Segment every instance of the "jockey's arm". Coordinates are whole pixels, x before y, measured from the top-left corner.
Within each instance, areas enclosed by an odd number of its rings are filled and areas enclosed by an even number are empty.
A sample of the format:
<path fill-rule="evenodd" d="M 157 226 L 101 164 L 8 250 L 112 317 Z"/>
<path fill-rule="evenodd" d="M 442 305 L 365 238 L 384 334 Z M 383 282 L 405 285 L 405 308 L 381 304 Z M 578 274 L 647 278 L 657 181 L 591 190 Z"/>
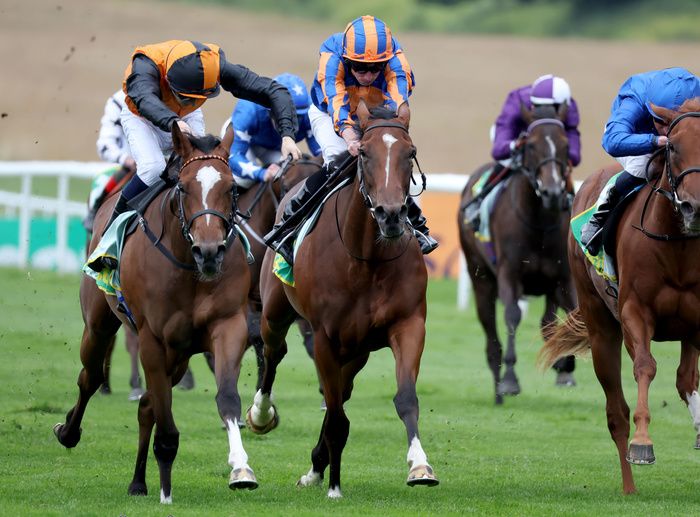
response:
<path fill-rule="evenodd" d="M 625 98 L 617 107 L 607 122 L 602 139 L 602 145 L 606 152 L 614 157 L 639 156 L 653 152 L 656 148 L 658 136 L 652 133 L 639 133 L 636 128 L 639 121 L 649 116 L 644 106 L 638 104 L 633 98 Z"/>
<path fill-rule="evenodd" d="M 160 79 L 160 73 L 154 62 L 144 55 L 137 55 L 132 61 L 132 71 L 126 81 L 127 93 L 136 106 L 141 115 L 162 130 L 169 133 L 173 123 L 178 120 L 178 116 L 167 107 L 161 100 Z"/>

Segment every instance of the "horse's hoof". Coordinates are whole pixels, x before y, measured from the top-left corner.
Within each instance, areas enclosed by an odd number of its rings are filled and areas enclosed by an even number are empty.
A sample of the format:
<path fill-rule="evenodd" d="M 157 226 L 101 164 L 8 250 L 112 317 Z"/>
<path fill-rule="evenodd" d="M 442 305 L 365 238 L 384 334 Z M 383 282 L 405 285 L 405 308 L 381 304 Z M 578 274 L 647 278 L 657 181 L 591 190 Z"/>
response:
<path fill-rule="evenodd" d="M 102 384 L 99 389 L 100 393 L 104 395 L 109 395 L 112 393 L 111 386 L 108 384 Z"/>
<path fill-rule="evenodd" d="M 655 458 L 652 444 L 646 445 L 630 443 L 626 459 L 630 464 L 639 465 L 650 465 L 655 463 Z"/>
<path fill-rule="evenodd" d="M 432 467 L 426 464 L 427 465 L 420 465 L 412 468 L 409 472 L 407 480 L 407 485 L 412 487 L 420 485 L 427 486 L 435 486 L 439 484 L 439 481 L 434 474 Z"/>
<path fill-rule="evenodd" d="M 129 402 L 130 401 L 139 401 L 145 392 L 142 388 L 138 387 L 139 388 L 133 388 L 130 393 L 128 397 Z"/>
<path fill-rule="evenodd" d="M 265 434 L 269 432 L 277 427 L 279 423 L 279 418 L 277 410 L 274 404 L 270 407 L 272 407 L 274 414 L 273 418 L 266 424 L 262 426 L 257 426 L 252 420 L 251 414 L 252 406 L 250 406 L 246 412 L 246 423 L 248 427 L 253 433 L 258 434 Z"/>
<path fill-rule="evenodd" d="M 504 379 L 499 382 L 497 390 L 497 393 L 501 395 L 512 395 L 514 396 L 519 394 L 521 390 L 519 384 L 517 380 Z"/>
<path fill-rule="evenodd" d="M 699 433 L 696 437 L 696 440 L 694 448 L 697 450 L 700 450 L 700 435 Z"/>
<path fill-rule="evenodd" d="M 503 395 L 499 393 L 496 393 L 495 398 L 495 405 L 502 405 L 504 400 L 503 397 Z"/>
<path fill-rule="evenodd" d="M 559 372 L 555 381 L 555 385 L 559 387 L 576 387 L 576 382 L 574 378 L 573 373 L 569 372 Z"/>
<path fill-rule="evenodd" d="M 133 496 L 144 496 L 148 495 L 147 487 L 145 483 L 137 482 L 131 482 L 128 488 L 128 495 Z"/>
<path fill-rule="evenodd" d="M 304 475 L 297 481 L 296 486 L 299 487 L 320 486 L 323 481 L 323 475 L 313 471 L 313 467 L 308 473 Z"/>
<path fill-rule="evenodd" d="M 82 427 L 78 429 L 77 438 L 70 438 L 63 435 L 63 431 L 66 425 L 62 423 L 56 423 L 53 428 L 53 432 L 60 444 L 67 448 L 71 448 L 75 447 L 80 440 L 82 431 Z"/>
<path fill-rule="evenodd" d="M 187 391 L 191 390 L 195 387 L 195 383 L 193 375 L 190 369 L 188 368 L 178 384 L 175 386 L 182 390 Z"/>
<path fill-rule="evenodd" d="M 245 467 L 232 470 L 229 480 L 229 488 L 233 490 L 240 489 L 244 489 L 255 490 L 259 485 L 252 469 Z"/>

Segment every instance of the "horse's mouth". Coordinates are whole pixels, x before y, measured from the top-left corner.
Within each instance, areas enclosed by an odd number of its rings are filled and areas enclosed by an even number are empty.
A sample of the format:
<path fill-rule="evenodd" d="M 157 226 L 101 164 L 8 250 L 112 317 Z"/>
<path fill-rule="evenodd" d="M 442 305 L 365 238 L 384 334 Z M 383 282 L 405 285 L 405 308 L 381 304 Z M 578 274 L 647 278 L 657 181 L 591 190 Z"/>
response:
<path fill-rule="evenodd" d="M 405 231 L 405 225 L 389 225 L 385 226 L 380 226 L 380 235 L 383 240 L 388 240 L 393 241 L 399 239 L 404 235 Z"/>

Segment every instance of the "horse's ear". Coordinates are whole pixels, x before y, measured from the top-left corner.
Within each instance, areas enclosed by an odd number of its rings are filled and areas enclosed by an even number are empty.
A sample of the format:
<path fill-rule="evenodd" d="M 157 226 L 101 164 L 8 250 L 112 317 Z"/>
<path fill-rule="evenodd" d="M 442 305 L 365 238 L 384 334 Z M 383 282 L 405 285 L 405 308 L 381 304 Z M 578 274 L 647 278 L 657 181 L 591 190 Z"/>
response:
<path fill-rule="evenodd" d="M 520 102 L 520 111 L 521 117 L 525 124 L 529 126 L 532 122 L 534 118 L 533 112 L 529 109 L 527 107 L 523 102 Z"/>
<path fill-rule="evenodd" d="M 557 116 L 560 121 L 565 122 L 568 114 L 569 106 L 568 102 L 565 101 L 560 104 L 557 110 Z"/>
<path fill-rule="evenodd" d="M 172 126 L 171 130 L 173 143 L 173 148 L 177 154 L 184 158 L 190 155 L 193 151 L 193 147 L 189 139 L 188 135 L 184 134 L 180 129 L 176 121 Z"/>
<path fill-rule="evenodd" d="M 366 104 L 363 99 L 360 99 L 356 112 L 358 118 L 360 123 L 360 127 L 362 128 L 366 127 L 369 119 L 370 114 Z"/>
<path fill-rule="evenodd" d="M 230 151 L 230 149 L 234 139 L 234 133 L 232 125 L 233 124 L 229 124 L 225 132 L 220 145 L 226 152 L 227 158 Z"/>
<path fill-rule="evenodd" d="M 678 115 L 676 111 L 658 106 L 652 103 L 649 103 L 650 107 L 654 114 L 655 114 L 659 117 L 664 121 L 664 125 L 668 126 L 673 120 Z"/>
<path fill-rule="evenodd" d="M 407 102 L 403 102 L 399 107 L 397 117 L 401 123 L 408 129 L 410 121 L 410 110 L 409 106 Z"/>

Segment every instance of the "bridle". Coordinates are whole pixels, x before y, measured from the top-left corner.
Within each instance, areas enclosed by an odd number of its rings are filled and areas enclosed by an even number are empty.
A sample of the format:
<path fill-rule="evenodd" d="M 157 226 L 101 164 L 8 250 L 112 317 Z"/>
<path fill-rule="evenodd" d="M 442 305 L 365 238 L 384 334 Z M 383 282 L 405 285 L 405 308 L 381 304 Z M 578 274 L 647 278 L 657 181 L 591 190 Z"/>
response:
<path fill-rule="evenodd" d="M 357 171 L 359 182 L 359 191 L 363 198 L 364 203 L 369 209 L 374 218 L 374 206 L 370 196 L 366 190 L 364 178 L 365 174 L 364 169 L 364 161 L 366 157 L 360 152 L 357 163 Z M 382 127 L 397 128 L 408 134 L 408 128 L 399 123 L 390 121 L 378 122 L 369 126 L 362 131 L 363 138 L 369 131 Z M 414 152 L 410 158 L 415 162 L 421 176 L 422 186 L 422 190 L 415 197 L 421 195 L 426 189 L 426 185 L 427 179 L 421 168 Z M 417 184 L 413 176 L 413 170 L 411 170 L 411 181 L 414 185 Z M 405 201 L 409 194 L 407 191 Z"/>
<path fill-rule="evenodd" d="M 566 184 L 571 171 L 567 161 L 561 159 L 556 156 L 549 156 L 538 161 L 535 166 L 531 169 L 526 165 L 526 146 L 523 146 L 520 155 L 520 161 L 519 168 L 527 178 L 538 198 L 542 198 L 542 182 L 539 178 L 539 171 L 546 165 L 550 163 L 555 163 L 559 170 L 561 177 L 560 185 L 562 193 L 566 193 Z M 553 118 L 542 118 L 534 121 L 528 126 L 523 136 L 526 140 L 530 136 L 533 129 L 543 125 L 554 125 L 559 127 L 563 130 L 565 130 L 564 124 L 561 120 Z"/>
<path fill-rule="evenodd" d="M 189 244 L 193 244 L 194 238 L 190 231 L 192 225 L 197 218 L 206 215 L 212 215 L 223 220 L 226 234 L 224 241 L 227 249 L 233 240 L 231 237 L 235 226 L 234 219 L 237 207 L 237 195 L 234 182 L 234 192 L 232 198 L 231 210 L 228 215 L 213 209 L 204 209 L 196 212 L 188 219 L 186 215 L 183 200 L 184 189 L 179 179 L 180 175 L 186 166 L 196 161 L 216 159 L 226 164 L 227 169 L 229 166 L 227 160 L 221 156 L 214 154 L 208 154 L 192 157 L 184 162 L 179 171 L 177 184 L 175 188 L 174 194 L 177 200 L 178 210 L 177 215 L 181 225 L 181 230 L 185 239 Z"/>
<path fill-rule="evenodd" d="M 672 168 L 671 156 L 672 146 L 669 139 L 667 141 L 666 146 L 658 149 L 651 154 L 646 166 L 645 175 L 650 188 L 650 192 L 645 201 L 643 209 L 641 214 L 639 226 L 631 225 L 636 229 L 640 231 L 646 236 L 656 240 L 668 241 L 685 240 L 700 238 L 700 233 L 674 235 L 654 233 L 644 228 L 644 219 L 652 194 L 657 193 L 662 195 L 671 201 L 675 212 L 678 213 L 682 202 L 678 196 L 677 190 L 683 180 L 688 174 L 700 172 L 700 167 L 690 167 L 681 171 L 678 175 L 674 176 Z M 657 186 L 660 180 L 659 177 L 653 185 L 650 181 L 650 167 L 654 160 L 658 158 L 662 153 L 664 157 L 664 167 L 666 176 L 670 186 L 670 191 Z M 686 118 L 700 118 L 700 112 L 688 112 L 682 114 L 677 117 L 670 123 L 666 135 L 670 135 L 672 131 L 678 124 L 682 120 Z"/>

